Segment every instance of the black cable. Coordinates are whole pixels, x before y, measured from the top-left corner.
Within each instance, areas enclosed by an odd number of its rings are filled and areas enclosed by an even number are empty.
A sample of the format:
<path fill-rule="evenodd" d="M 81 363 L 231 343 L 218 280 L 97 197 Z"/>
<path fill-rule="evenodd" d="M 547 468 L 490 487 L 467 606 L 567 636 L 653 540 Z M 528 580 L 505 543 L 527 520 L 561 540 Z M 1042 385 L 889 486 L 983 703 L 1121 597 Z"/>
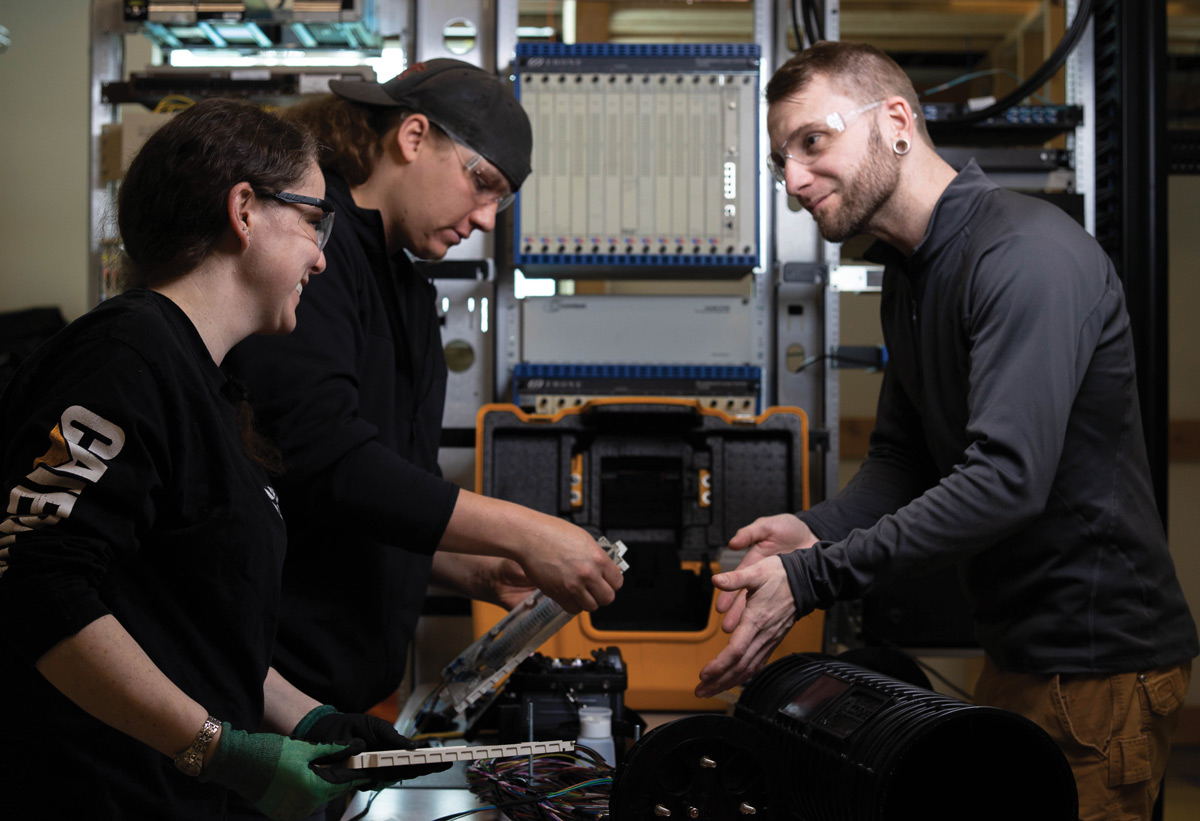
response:
<path fill-rule="evenodd" d="M 383 791 L 381 790 L 376 790 L 367 801 L 365 808 L 361 812 L 349 819 L 349 821 L 361 821 L 369 812 L 373 803 Z"/>
<path fill-rule="evenodd" d="M 521 784 L 522 788 L 528 790 L 531 794 L 525 797 L 505 800 L 495 800 L 488 804 L 452 813 L 438 818 L 432 821 L 452 821 L 480 812 L 493 809 L 502 812 L 532 805 L 538 805 L 550 799 L 583 786 L 588 786 L 595 782 L 611 784 L 611 776 L 586 781 L 564 789 L 545 791 L 536 791 L 532 789 L 532 784 L 527 785 Z M 481 800 L 486 800 L 481 794 L 472 789 L 475 796 Z M 498 799 L 500 794 L 494 791 L 491 797 Z M 550 817 L 557 817 L 555 813 L 538 813 L 545 814 Z"/>
<path fill-rule="evenodd" d="M 800 28 L 798 21 L 797 4 L 797 0 L 790 0 L 789 4 L 791 16 L 791 22 L 793 31 L 796 41 L 796 52 L 802 51 L 805 47 L 805 41 Z"/>
<path fill-rule="evenodd" d="M 820 6 L 817 0 L 802 0 L 802 6 L 804 10 L 805 25 L 810 35 L 810 43 L 815 43 L 825 39 L 823 20 L 823 10 Z"/>
<path fill-rule="evenodd" d="M 937 121 L 939 124 L 954 125 L 978 122 L 1004 112 L 1044 84 L 1057 72 L 1080 39 L 1092 12 L 1092 0 L 1082 0 L 1070 27 L 1050 57 L 1032 74 L 1012 92 L 1000 100 L 985 108 L 956 117 Z"/>
<path fill-rule="evenodd" d="M 484 805 L 480 807 L 446 815 L 433 820 L 436 821 L 455 821 L 458 819 L 464 818 L 482 811 L 498 808 Z"/>
<path fill-rule="evenodd" d="M 910 656 L 914 662 L 935 678 L 942 682 L 944 686 L 953 691 L 963 700 L 969 703 L 975 703 L 973 695 L 949 680 L 945 675 L 926 662 L 915 656 Z"/>
<path fill-rule="evenodd" d="M 875 359 L 867 360 L 856 357 L 832 353 L 813 355 L 800 363 L 793 372 L 797 373 L 820 362 L 828 360 L 855 367 L 865 368 L 869 371 L 874 370 L 883 370 L 879 365 L 879 361 Z"/>

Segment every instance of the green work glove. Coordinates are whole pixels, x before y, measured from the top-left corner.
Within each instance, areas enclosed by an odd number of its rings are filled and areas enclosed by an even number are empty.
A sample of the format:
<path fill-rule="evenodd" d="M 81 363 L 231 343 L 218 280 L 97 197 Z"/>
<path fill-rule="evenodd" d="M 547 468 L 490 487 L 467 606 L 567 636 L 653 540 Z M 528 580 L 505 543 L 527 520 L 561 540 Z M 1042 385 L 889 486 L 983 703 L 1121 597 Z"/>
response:
<path fill-rule="evenodd" d="M 249 733 L 233 729 L 227 722 L 222 724 L 222 733 L 212 758 L 198 778 L 224 786 L 238 793 L 262 813 L 277 821 L 307 817 L 325 804 L 367 782 L 360 773 L 336 766 L 322 767 L 313 765 L 335 764 L 362 752 L 362 741 L 353 741 L 348 744 L 315 744 L 272 733 Z"/>
<path fill-rule="evenodd" d="M 408 750 L 416 748 L 416 743 L 397 732 L 391 724 L 375 716 L 364 714 L 342 713 L 330 705 L 322 705 L 309 712 L 292 731 L 291 737 L 313 742 L 345 743 L 352 739 L 362 740 L 364 747 L 363 752 Z M 370 783 L 358 788 L 365 790 L 379 790 L 399 782 L 450 769 L 451 763 L 369 768 L 356 771 L 371 778 Z"/>

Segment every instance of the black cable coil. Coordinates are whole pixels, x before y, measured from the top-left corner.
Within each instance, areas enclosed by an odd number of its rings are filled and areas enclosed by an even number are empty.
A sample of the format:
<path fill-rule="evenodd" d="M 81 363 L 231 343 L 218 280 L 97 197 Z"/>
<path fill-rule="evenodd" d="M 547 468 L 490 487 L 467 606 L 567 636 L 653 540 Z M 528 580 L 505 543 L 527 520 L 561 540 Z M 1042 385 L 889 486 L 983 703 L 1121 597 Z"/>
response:
<path fill-rule="evenodd" d="M 787 804 L 794 817 L 806 821 L 947 821 L 951 819 L 1076 821 L 1077 797 L 1074 779 L 1065 758 L 1048 734 L 1023 716 L 999 708 L 975 706 L 821 654 L 796 654 L 771 664 L 747 684 L 733 714 L 769 736 L 787 772 L 790 794 Z"/>

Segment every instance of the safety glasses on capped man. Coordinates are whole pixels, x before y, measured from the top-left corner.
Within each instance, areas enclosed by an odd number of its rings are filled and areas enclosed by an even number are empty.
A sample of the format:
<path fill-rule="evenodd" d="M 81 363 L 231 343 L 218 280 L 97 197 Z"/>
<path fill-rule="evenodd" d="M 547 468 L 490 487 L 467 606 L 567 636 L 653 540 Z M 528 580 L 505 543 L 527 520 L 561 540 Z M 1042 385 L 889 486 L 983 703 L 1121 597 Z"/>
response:
<path fill-rule="evenodd" d="M 334 217 L 334 205 L 326 200 L 287 192 L 278 192 L 273 195 L 276 199 L 293 204 L 302 204 L 317 207 L 323 212 L 318 221 L 309 223 L 314 229 L 316 233 L 316 242 L 319 250 L 323 250 L 331 234 Z"/>
<path fill-rule="evenodd" d="M 493 165 L 450 130 L 440 123 L 429 120 L 435 127 L 444 133 L 451 142 L 457 156 L 465 171 L 470 175 L 476 200 L 482 206 L 494 204 L 498 213 L 508 208 L 515 201 L 515 192 L 511 191 L 506 179 Z M 464 158 L 460 148 L 470 152 L 470 156 Z"/>
<path fill-rule="evenodd" d="M 882 105 L 885 100 L 881 99 L 864 105 L 844 114 L 837 112 L 829 113 L 824 120 L 824 128 L 818 124 L 806 124 L 788 136 L 781 148 L 770 153 L 767 158 L 767 166 L 775 180 L 786 184 L 785 165 L 788 160 L 793 160 L 803 165 L 810 165 L 818 159 L 832 143 L 834 137 L 842 133 L 864 113 Z"/>

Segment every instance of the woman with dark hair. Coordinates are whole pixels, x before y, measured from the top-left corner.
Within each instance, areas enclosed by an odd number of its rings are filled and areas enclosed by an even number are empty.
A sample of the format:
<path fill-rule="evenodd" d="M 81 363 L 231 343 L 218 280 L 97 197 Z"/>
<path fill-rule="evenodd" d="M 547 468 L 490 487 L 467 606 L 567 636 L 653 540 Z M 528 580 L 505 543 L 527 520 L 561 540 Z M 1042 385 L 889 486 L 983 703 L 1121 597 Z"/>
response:
<path fill-rule="evenodd" d="M 532 133 L 528 118 L 510 89 L 497 76 L 458 60 L 437 59 L 417 64 L 387 83 L 333 81 L 332 94 L 295 107 L 288 113 L 315 131 L 322 145 L 321 166 L 339 218 L 327 250 L 329 268 L 303 306 L 299 331 L 285 338 L 253 338 L 231 352 L 230 367 L 246 382 L 263 429 L 282 449 L 286 470 L 279 480 L 283 514 L 291 534 L 284 572 L 283 603 L 275 664 L 297 686 L 343 709 L 364 711 L 396 691 L 430 578 L 467 595 L 512 607 L 538 586 L 572 613 L 610 603 L 622 581 L 619 571 L 585 530 L 551 515 L 461 489 L 442 478 L 437 461 L 447 380 L 433 286 L 411 259 L 438 260 L 475 230 L 488 232 L 530 172 Z"/>
<path fill-rule="evenodd" d="M 0 476 L 8 504 L 0 528 L 0 727 L 0 772 L 6 817 L 211 819 L 224 816 L 227 804 L 245 801 L 274 818 L 291 818 L 366 782 L 345 768 L 310 765 L 338 761 L 370 744 L 392 748 L 409 744 L 389 728 L 374 739 L 365 717 L 345 716 L 302 695 L 270 670 L 286 535 L 274 492 L 261 465 L 269 451 L 251 433 L 239 392 L 219 369 L 229 348 L 251 333 L 291 332 L 302 290 L 326 266 L 322 249 L 333 219 L 310 132 L 244 102 L 211 99 L 179 115 L 151 136 L 128 170 L 118 202 L 130 290 L 105 302 L 63 330 L 28 359 L 0 399 Z M 334 724 L 341 743 L 309 743 L 329 736 Z"/>

